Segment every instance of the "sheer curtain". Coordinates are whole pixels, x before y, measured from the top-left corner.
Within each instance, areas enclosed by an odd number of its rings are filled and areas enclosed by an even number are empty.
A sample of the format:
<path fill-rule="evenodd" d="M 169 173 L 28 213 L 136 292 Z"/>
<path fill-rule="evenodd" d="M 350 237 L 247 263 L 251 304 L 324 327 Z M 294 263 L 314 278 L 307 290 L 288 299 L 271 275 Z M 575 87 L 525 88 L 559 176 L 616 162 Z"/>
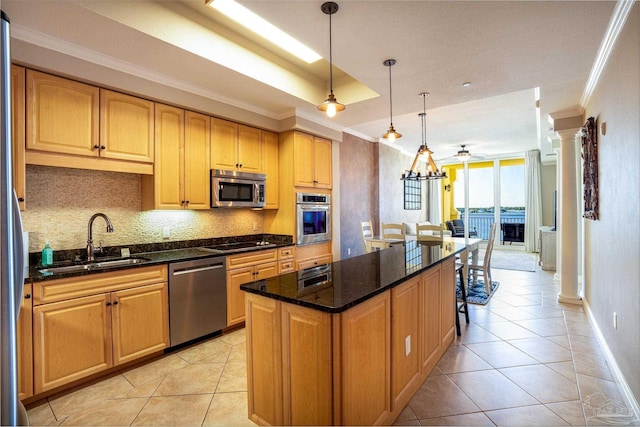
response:
<path fill-rule="evenodd" d="M 442 208 L 441 197 L 441 180 L 429 180 L 428 193 L 428 216 L 427 220 L 432 224 L 441 224 L 441 212 Z"/>
<path fill-rule="evenodd" d="M 541 179 L 540 151 L 536 150 L 525 152 L 525 250 L 528 252 L 539 252 L 538 231 L 542 221 Z"/>

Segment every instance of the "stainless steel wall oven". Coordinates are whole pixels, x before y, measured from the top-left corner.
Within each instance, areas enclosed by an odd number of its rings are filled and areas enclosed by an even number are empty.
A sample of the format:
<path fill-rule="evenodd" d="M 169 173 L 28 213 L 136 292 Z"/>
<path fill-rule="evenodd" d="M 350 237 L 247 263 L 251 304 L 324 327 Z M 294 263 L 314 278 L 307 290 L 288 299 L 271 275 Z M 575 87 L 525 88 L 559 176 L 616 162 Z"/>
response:
<path fill-rule="evenodd" d="M 331 196 L 327 194 L 296 193 L 297 197 L 296 222 L 296 244 L 301 245 L 326 242 L 331 240 Z"/>

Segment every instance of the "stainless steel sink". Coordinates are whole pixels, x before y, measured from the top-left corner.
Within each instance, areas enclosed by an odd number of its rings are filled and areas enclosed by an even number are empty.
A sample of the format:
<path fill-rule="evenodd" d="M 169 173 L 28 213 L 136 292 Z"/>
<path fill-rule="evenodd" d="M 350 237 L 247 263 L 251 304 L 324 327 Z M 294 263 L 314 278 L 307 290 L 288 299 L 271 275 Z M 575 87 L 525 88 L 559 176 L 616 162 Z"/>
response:
<path fill-rule="evenodd" d="M 149 258 L 133 257 L 132 258 L 114 259 L 94 262 L 82 264 L 59 266 L 50 267 L 39 269 L 39 272 L 45 275 L 80 272 L 94 270 L 116 267 L 141 264 L 148 262 Z"/>

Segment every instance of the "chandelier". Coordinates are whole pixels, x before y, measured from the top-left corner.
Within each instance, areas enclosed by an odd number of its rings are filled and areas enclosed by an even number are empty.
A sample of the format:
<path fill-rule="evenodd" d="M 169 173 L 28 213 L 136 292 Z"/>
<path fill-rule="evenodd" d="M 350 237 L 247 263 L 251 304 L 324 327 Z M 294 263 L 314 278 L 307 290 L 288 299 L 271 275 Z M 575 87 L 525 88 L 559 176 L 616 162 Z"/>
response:
<path fill-rule="evenodd" d="M 430 180 L 446 178 L 446 172 L 442 172 L 439 170 L 432 157 L 433 152 L 428 147 L 426 141 L 426 96 L 430 96 L 429 92 L 423 92 L 418 94 L 423 97 L 423 112 L 418 114 L 421 118 L 422 136 L 422 142 L 413 161 L 410 169 L 402 172 L 401 180 L 412 180 L 416 181 L 421 180 Z M 416 169 L 420 155 L 427 155 L 427 169 L 425 173 L 421 174 L 420 170 Z"/>

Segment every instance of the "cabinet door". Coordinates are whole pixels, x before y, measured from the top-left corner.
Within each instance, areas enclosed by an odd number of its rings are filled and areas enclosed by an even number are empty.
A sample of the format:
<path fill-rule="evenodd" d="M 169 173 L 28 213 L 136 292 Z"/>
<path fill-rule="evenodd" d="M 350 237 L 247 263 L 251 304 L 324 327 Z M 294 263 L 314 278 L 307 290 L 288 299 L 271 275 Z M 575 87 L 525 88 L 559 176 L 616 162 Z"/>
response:
<path fill-rule="evenodd" d="M 404 402 L 408 402 L 421 384 L 420 377 L 421 370 L 420 351 L 421 340 L 420 333 L 420 309 L 421 279 L 419 275 L 407 281 L 401 285 L 391 289 L 391 308 L 392 312 L 391 325 L 392 349 L 391 359 L 392 363 L 392 411 L 398 406 L 404 406 Z"/>
<path fill-rule="evenodd" d="M 211 157 L 210 162 L 212 169 L 236 170 L 238 163 L 237 145 L 238 137 L 238 124 L 236 123 L 215 118 L 211 118 L 211 148 L 210 153 Z"/>
<path fill-rule="evenodd" d="M 313 136 L 298 132 L 294 132 L 294 186 L 310 187 L 314 187 L 315 175 L 314 146 L 315 142 Z"/>
<path fill-rule="evenodd" d="M 262 151 L 261 130 L 247 126 L 239 125 L 238 132 L 238 169 L 244 172 L 258 173 L 262 172 Z"/>
<path fill-rule="evenodd" d="M 184 201 L 182 183 L 183 172 L 184 122 L 184 110 L 161 104 L 156 104 L 155 111 L 155 146 L 154 183 L 155 209 L 182 209 Z"/>
<path fill-rule="evenodd" d="M 279 263 L 275 262 L 270 263 L 258 265 L 254 267 L 254 280 L 260 280 L 268 278 L 278 276 L 278 264 Z"/>
<path fill-rule="evenodd" d="M 169 346 L 168 289 L 166 282 L 114 292 L 112 294 L 112 318 L 114 366 L 118 365 L 161 350 Z"/>
<path fill-rule="evenodd" d="M 210 209 L 210 169 L 209 165 L 210 157 L 210 117 L 190 111 L 185 111 L 185 118 L 184 168 L 184 198 L 186 201 L 186 207 L 190 209 Z"/>
<path fill-rule="evenodd" d="M 240 285 L 254 281 L 254 267 L 251 266 L 227 271 L 227 325 L 230 326 L 234 324 L 240 323 L 245 320 L 245 292 L 240 290 Z"/>
<path fill-rule="evenodd" d="M 97 157 L 99 145 L 98 136 L 99 132 L 99 89 L 93 86 L 31 70 L 26 70 L 27 103 L 26 149 L 78 155 Z"/>
<path fill-rule="evenodd" d="M 391 396 L 390 376 L 391 358 L 391 335 L 390 331 L 391 315 L 390 291 L 385 292 L 346 311 L 341 316 L 340 352 L 341 358 L 341 389 L 337 392 L 340 397 L 339 419 L 334 419 L 335 425 L 381 425 L 390 412 Z"/>
<path fill-rule="evenodd" d="M 31 284 L 25 284 L 23 292 L 23 299 L 20 310 L 17 326 L 17 353 L 18 375 L 18 398 L 22 400 L 33 395 L 33 359 L 32 336 L 32 291 Z"/>
<path fill-rule="evenodd" d="M 423 372 L 430 372 L 437 363 L 440 357 L 441 351 L 440 321 L 441 293 L 440 275 L 441 271 L 440 266 L 436 266 L 422 274 L 422 291 L 420 295 L 421 342 L 421 360 Z"/>
<path fill-rule="evenodd" d="M 287 369 L 283 369 L 283 401 L 284 425 L 332 425 L 333 417 L 332 406 L 332 329 L 331 314 L 292 304 L 282 303 L 282 362 Z"/>
<path fill-rule="evenodd" d="M 278 135 L 274 133 L 266 131 L 262 131 L 262 139 L 263 159 L 262 170 L 266 175 L 266 204 L 265 209 L 279 209 L 279 174 L 278 170 L 279 166 L 279 148 Z"/>
<path fill-rule="evenodd" d="M 315 160 L 315 187 L 320 188 L 325 188 L 330 189 L 332 186 L 332 145 L 331 141 L 322 139 L 315 137 L 315 148 L 314 152 Z"/>
<path fill-rule="evenodd" d="M 154 159 L 154 102 L 100 88 L 100 157 L 149 163 L 153 163 Z"/>
<path fill-rule="evenodd" d="M 40 393 L 104 370 L 112 366 L 111 312 L 109 294 L 97 295 L 37 306 L 33 310 L 34 389 L 34 393 Z"/>
<path fill-rule="evenodd" d="M 26 177 L 25 172 L 26 168 L 25 159 L 25 68 L 13 65 L 11 66 L 12 90 L 12 132 L 13 154 L 13 184 L 18 200 L 20 210 L 25 210 L 26 184 Z"/>
<path fill-rule="evenodd" d="M 455 263 L 452 259 L 442 263 L 441 278 L 441 335 L 442 345 L 446 347 L 453 341 L 455 333 L 455 316 L 457 316 L 456 287 Z"/>

